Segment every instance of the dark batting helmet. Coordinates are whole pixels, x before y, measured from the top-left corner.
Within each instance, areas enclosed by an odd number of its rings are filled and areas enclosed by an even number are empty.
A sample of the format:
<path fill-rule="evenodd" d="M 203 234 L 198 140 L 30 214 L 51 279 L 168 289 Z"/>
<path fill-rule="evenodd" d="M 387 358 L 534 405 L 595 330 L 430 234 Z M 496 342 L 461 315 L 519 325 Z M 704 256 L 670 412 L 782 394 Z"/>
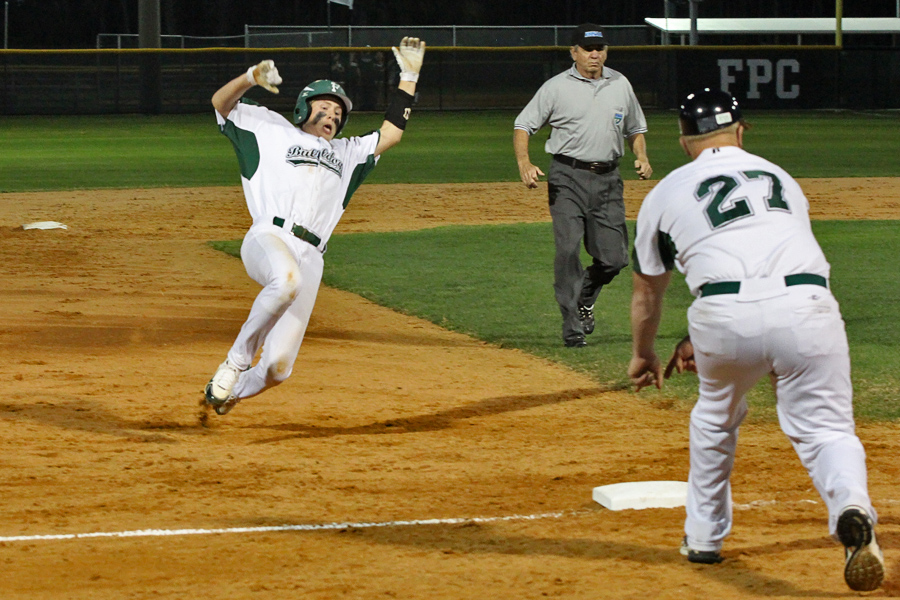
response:
<path fill-rule="evenodd" d="M 679 122 L 681 134 L 688 136 L 709 133 L 729 126 L 734 123 L 743 121 L 742 113 L 736 100 L 727 92 L 706 88 L 701 91 L 688 94 L 681 103 L 679 114 Z"/>
<path fill-rule="evenodd" d="M 309 100 L 321 96 L 332 96 L 337 98 L 343 106 L 343 114 L 335 135 L 338 135 L 343 128 L 347 121 L 352 108 L 352 103 L 342 87 L 334 81 L 322 79 L 313 82 L 305 86 L 298 96 L 293 115 L 293 123 L 298 126 L 302 126 L 305 121 L 309 118 L 310 114 Z"/>

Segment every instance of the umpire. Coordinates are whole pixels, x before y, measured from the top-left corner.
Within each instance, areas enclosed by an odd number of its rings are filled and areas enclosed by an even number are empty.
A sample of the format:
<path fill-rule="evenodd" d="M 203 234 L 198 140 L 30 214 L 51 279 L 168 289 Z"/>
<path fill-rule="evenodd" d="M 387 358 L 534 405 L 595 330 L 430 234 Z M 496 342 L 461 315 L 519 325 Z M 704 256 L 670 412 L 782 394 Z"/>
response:
<path fill-rule="evenodd" d="M 653 174 L 646 152 L 646 120 L 630 83 L 621 73 L 604 66 L 608 53 L 608 45 L 599 25 L 588 23 L 576 27 L 572 36 L 570 53 L 574 63 L 571 68 L 545 82 L 515 120 L 513 142 L 521 178 L 528 188 L 535 188 L 543 172 L 529 160 L 529 137 L 547 123 L 552 129 L 544 150 L 553 156 L 548 178 L 549 203 L 555 239 L 554 290 L 563 317 L 562 336 L 566 347 L 586 347 L 585 336 L 594 330 L 594 304 L 603 285 L 609 283 L 628 263 L 628 242 L 623 195 L 624 186 L 618 168 L 619 160 L 624 154 L 624 139 L 635 156 L 634 168 L 641 179 L 647 179 Z M 580 248 L 582 243 L 593 261 L 586 269 L 581 265 Z"/>

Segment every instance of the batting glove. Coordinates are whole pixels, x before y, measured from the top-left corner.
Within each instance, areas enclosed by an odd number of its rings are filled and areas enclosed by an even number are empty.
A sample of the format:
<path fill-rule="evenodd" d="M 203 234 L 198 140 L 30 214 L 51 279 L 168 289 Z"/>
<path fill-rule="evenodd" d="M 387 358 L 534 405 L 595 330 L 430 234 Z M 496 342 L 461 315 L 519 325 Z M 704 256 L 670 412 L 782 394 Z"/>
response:
<path fill-rule="evenodd" d="M 251 85 L 260 85 L 265 89 L 275 94 L 279 93 L 277 86 L 282 83 L 282 79 L 279 74 L 273 60 L 263 60 L 257 65 L 251 66 L 247 72 L 247 78 Z"/>
<path fill-rule="evenodd" d="M 425 50 L 425 42 L 413 37 L 404 37 L 401 41 L 399 49 L 396 47 L 392 47 L 393 53 L 401 70 L 400 77 L 401 81 L 408 81 L 417 82 L 423 61 Z"/>

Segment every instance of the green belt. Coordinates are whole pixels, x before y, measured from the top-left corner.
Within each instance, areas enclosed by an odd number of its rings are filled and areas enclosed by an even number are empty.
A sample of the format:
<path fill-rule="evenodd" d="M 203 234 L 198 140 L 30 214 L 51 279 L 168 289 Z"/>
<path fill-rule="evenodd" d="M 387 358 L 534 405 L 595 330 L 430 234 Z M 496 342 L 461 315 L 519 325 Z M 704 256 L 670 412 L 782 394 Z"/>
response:
<path fill-rule="evenodd" d="M 706 283 L 700 287 L 700 297 L 727 294 L 736 294 L 740 292 L 741 282 L 737 281 L 723 281 Z M 827 279 L 819 275 L 803 273 L 789 275 L 784 277 L 785 285 L 789 287 L 799 285 L 815 285 L 827 288 L 828 284 Z"/>
<path fill-rule="evenodd" d="M 291 229 L 291 233 L 296 237 L 309 243 L 318 248 L 322 240 L 316 235 L 304 227 L 294 224 Z M 278 217 L 273 217 L 273 224 L 279 227 L 283 227 L 285 223 L 285 219 Z"/>

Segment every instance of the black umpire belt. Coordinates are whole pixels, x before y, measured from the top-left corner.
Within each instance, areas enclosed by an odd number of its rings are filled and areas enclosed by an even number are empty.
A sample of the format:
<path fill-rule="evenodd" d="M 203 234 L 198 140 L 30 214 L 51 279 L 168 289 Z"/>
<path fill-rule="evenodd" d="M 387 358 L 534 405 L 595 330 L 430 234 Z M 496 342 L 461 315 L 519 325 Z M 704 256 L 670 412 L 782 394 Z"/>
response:
<path fill-rule="evenodd" d="M 605 174 L 614 171 L 618 166 L 618 160 L 607 162 L 586 162 L 560 154 L 556 154 L 552 156 L 556 161 L 576 169 L 587 170 L 596 174 Z"/>
<path fill-rule="evenodd" d="M 300 239 L 314 246 L 318 249 L 321 243 L 321 239 L 315 234 L 309 230 L 297 224 L 293 224 L 290 228 L 291 234 Z M 285 219 L 278 217 L 273 217 L 273 224 L 280 228 L 284 228 L 286 222 Z M 320 252 L 325 252 L 324 247 Z"/>
<path fill-rule="evenodd" d="M 700 287 L 700 297 L 704 297 L 727 294 L 735 294 L 739 293 L 741 286 L 741 281 L 721 281 L 706 283 Z M 799 285 L 815 285 L 828 288 L 828 283 L 826 278 L 816 274 L 801 273 L 789 275 L 784 277 L 785 284 L 787 287 Z"/>

